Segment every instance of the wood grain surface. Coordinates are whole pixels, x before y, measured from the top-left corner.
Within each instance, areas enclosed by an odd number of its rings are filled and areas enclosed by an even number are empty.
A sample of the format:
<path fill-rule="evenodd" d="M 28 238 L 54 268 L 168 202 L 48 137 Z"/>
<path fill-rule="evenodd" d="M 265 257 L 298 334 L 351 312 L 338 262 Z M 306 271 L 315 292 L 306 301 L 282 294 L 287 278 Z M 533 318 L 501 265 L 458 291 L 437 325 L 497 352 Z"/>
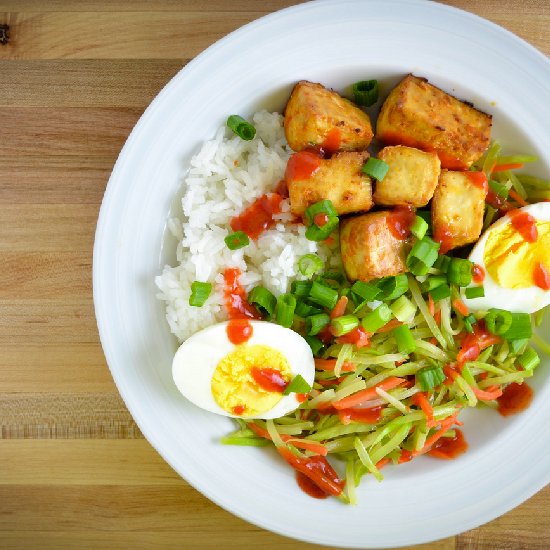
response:
<path fill-rule="evenodd" d="M 305 545 L 265 531 L 218 508 L 176 475 L 144 439 L 116 390 L 101 350 L 93 310 L 91 272 L 93 239 L 98 211 L 108 177 L 122 145 L 141 113 L 166 82 L 188 61 L 223 35 L 269 12 L 296 3 L 289 0 L 111 0 L 0 0 L 0 24 L 10 25 L 10 43 L 0 46 L 0 251 L 2 262 L 0 293 L 0 548 L 253 548 L 297 548 Z M 505 516 L 463 535 L 422 546 L 431 550 L 550 548 L 550 486 Z M 550 3 L 546 0 L 455 0 L 444 2 L 483 16 L 510 29 L 550 56 Z"/>

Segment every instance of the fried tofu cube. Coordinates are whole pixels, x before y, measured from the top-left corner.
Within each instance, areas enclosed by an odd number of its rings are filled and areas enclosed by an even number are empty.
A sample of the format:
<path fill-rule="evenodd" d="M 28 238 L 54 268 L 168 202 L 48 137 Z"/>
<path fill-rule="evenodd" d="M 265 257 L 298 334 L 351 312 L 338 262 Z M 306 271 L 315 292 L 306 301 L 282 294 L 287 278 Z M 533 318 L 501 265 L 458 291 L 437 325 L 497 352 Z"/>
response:
<path fill-rule="evenodd" d="M 410 205 L 416 207 L 425 206 L 431 199 L 437 186 L 440 173 L 440 160 L 436 154 L 405 146 L 387 146 L 379 152 L 378 157 L 389 165 L 389 169 L 383 180 L 376 183 L 376 188 L 373 199 L 376 204 L 385 205 Z"/>
<path fill-rule="evenodd" d="M 320 84 L 313 83 L 306 81 L 299 81 L 294 88 L 285 109 L 284 124 L 286 138 L 291 148 L 295 151 L 299 151 L 312 147 L 322 147 L 330 152 L 341 151 L 361 151 L 367 148 L 373 137 L 373 132 L 369 116 L 357 106 L 333 91 L 327 89 Z"/>
<path fill-rule="evenodd" d="M 373 207 L 371 179 L 360 171 L 369 157 L 369 152 L 364 152 L 338 152 L 329 159 L 318 159 L 319 166 L 313 174 L 305 179 L 298 179 L 298 176 L 292 176 L 293 171 L 287 169 L 286 180 L 289 192 L 292 213 L 297 216 L 302 216 L 309 206 L 324 199 L 331 200 L 338 214 L 345 214 L 369 210 Z M 298 162 L 302 155 L 310 156 L 310 152 L 301 152 L 293 155 Z M 293 162 L 292 158 L 289 165 Z"/>
<path fill-rule="evenodd" d="M 340 237 L 341 255 L 344 268 L 348 278 L 352 281 L 359 280 L 367 282 L 373 279 L 407 272 L 406 257 L 410 249 L 409 241 L 397 239 L 391 231 L 387 219 L 391 213 L 387 211 L 377 211 L 346 219 L 341 224 Z"/>
<path fill-rule="evenodd" d="M 442 170 L 432 202 L 432 222 L 434 238 L 441 243 L 440 253 L 442 252 L 474 242 L 479 238 L 483 224 L 486 190 L 477 184 L 468 176 L 469 172 L 462 172 Z"/>
<path fill-rule="evenodd" d="M 377 123 L 376 136 L 385 144 L 402 144 L 437 153 L 441 161 L 441 166 L 448 169 L 463 170 L 468 168 L 481 157 L 490 144 L 492 116 L 475 109 L 471 104 L 461 101 L 429 83 L 426 79 L 409 74 L 393 89 L 383 104 Z"/>

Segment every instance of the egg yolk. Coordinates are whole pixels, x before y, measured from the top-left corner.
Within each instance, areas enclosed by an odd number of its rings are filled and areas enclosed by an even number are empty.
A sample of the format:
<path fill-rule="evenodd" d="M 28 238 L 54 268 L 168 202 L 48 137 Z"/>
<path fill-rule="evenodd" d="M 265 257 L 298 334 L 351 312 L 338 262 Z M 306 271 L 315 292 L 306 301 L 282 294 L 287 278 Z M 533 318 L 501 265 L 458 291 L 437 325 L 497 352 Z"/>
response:
<path fill-rule="evenodd" d="M 280 373 L 280 377 L 287 382 L 291 379 L 291 369 L 284 355 L 276 349 L 263 345 L 239 345 L 219 362 L 214 372 L 211 383 L 211 390 L 216 403 L 223 409 L 232 414 L 245 417 L 252 417 L 270 410 L 282 399 L 282 393 L 275 391 L 267 391 L 255 380 L 253 373 L 255 369 L 267 369 L 271 372 Z"/>
<path fill-rule="evenodd" d="M 518 289 L 534 286 L 533 276 L 537 263 L 550 267 L 550 222 L 537 222 L 538 239 L 534 242 L 527 242 L 518 231 L 514 229 L 511 223 L 505 224 L 492 230 L 488 237 L 484 252 L 484 262 L 487 271 L 491 276 L 501 287 Z"/>

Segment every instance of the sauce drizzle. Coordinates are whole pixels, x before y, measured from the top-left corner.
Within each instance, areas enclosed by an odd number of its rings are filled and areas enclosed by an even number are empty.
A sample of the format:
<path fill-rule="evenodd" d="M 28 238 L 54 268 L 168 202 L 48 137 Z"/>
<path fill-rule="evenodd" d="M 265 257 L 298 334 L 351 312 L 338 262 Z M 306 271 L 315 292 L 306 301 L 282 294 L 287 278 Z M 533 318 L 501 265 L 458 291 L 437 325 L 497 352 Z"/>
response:
<path fill-rule="evenodd" d="M 285 174 L 285 181 L 306 180 L 312 177 L 318 170 L 321 164 L 321 158 L 316 154 L 310 151 L 302 151 L 292 155 L 288 161 Z"/>
<path fill-rule="evenodd" d="M 505 388 L 502 395 L 497 399 L 498 405 L 498 412 L 503 416 L 508 416 L 519 413 L 528 408 L 533 398 L 533 391 L 524 381 L 522 384 L 512 383 Z"/>
<path fill-rule="evenodd" d="M 263 231 L 272 227 L 276 223 L 272 217 L 281 212 L 281 203 L 284 197 L 277 193 L 269 193 L 261 196 L 240 214 L 232 219 L 230 223 L 231 227 L 234 231 L 244 231 L 251 239 L 255 240 L 261 235 Z"/>
<path fill-rule="evenodd" d="M 535 285 L 543 290 L 547 291 L 550 290 L 550 274 L 542 262 L 538 262 L 534 267 L 533 278 Z"/>
<path fill-rule="evenodd" d="M 477 284 L 481 284 L 483 281 L 485 277 L 485 272 L 483 268 L 479 265 L 474 263 L 472 269 L 472 281 Z"/>
<path fill-rule="evenodd" d="M 464 437 L 463 432 L 459 429 L 455 429 L 455 436 L 452 438 L 446 437 L 442 437 L 436 441 L 431 449 L 428 453 L 431 456 L 441 459 L 450 460 L 455 458 L 467 451 L 468 445 Z"/>
<path fill-rule="evenodd" d="M 319 487 L 308 477 L 303 473 L 299 471 L 295 472 L 296 481 L 301 490 L 310 496 L 317 499 L 326 499 L 329 495 Z"/>
<path fill-rule="evenodd" d="M 321 148 L 328 153 L 332 154 L 338 151 L 340 147 L 341 143 L 341 131 L 337 128 L 332 128 L 328 133 L 323 142 Z"/>
<path fill-rule="evenodd" d="M 251 374 L 256 383 L 264 390 L 270 392 L 282 393 L 288 385 L 289 383 L 283 376 L 280 370 L 266 367 L 262 368 L 258 367 L 252 367 Z"/>
<path fill-rule="evenodd" d="M 449 228 L 445 227 L 442 228 L 438 226 L 434 230 L 434 240 L 440 244 L 439 254 L 445 254 L 453 248 L 453 236 Z"/>
<path fill-rule="evenodd" d="M 394 210 L 386 217 L 386 222 L 393 236 L 400 240 L 406 240 L 411 234 L 410 228 L 414 221 L 416 215 L 413 206 L 396 206 Z"/>
<path fill-rule="evenodd" d="M 531 243 L 536 242 L 538 236 L 538 232 L 535 218 L 526 212 L 514 209 L 507 212 L 509 217 L 510 217 L 513 228 L 520 233 L 524 240 Z"/>
<path fill-rule="evenodd" d="M 487 194 L 488 188 L 488 181 L 486 176 L 484 172 L 480 171 L 466 171 L 465 174 L 472 184 L 481 189 Z"/>

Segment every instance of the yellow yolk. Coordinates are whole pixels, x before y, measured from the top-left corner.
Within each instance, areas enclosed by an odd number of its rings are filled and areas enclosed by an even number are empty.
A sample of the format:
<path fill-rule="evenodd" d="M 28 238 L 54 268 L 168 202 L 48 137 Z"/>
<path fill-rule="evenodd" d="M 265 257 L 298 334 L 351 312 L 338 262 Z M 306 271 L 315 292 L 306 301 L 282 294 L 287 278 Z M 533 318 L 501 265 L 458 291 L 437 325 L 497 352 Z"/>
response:
<path fill-rule="evenodd" d="M 267 411 L 273 408 L 282 398 L 282 392 L 267 391 L 258 385 L 252 374 L 253 368 L 278 370 L 287 382 L 291 377 L 291 369 L 288 362 L 283 354 L 277 350 L 265 345 L 239 345 L 218 363 L 212 378 L 211 389 L 214 399 L 220 407 L 229 413 L 245 417 L 250 417 Z"/>
<path fill-rule="evenodd" d="M 524 240 L 520 233 L 515 230 L 511 223 L 505 224 L 491 231 L 487 240 L 484 252 L 484 262 L 487 271 L 500 286 L 506 288 L 525 288 L 534 286 L 533 275 L 537 262 L 550 267 L 550 222 L 536 222 L 538 237 L 536 242 L 531 243 Z"/>

